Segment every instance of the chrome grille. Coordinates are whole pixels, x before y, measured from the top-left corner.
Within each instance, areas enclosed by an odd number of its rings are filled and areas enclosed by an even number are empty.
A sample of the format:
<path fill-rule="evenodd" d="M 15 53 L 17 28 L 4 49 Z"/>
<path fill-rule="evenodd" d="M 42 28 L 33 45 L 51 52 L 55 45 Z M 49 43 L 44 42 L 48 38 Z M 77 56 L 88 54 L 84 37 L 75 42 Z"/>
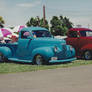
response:
<path fill-rule="evenodd" d="M 66 45 L 62 45 L 62 49 L 58 54 L 57 52 L 58 59 L 65 59 L 66 57 L 66 52 L 67 50 Z"/>
<path fill-rule="evenodd" d="M 63 54 L 66 55 L 66 49 L 67 51 L 66 45 L 62 45 Z"/>

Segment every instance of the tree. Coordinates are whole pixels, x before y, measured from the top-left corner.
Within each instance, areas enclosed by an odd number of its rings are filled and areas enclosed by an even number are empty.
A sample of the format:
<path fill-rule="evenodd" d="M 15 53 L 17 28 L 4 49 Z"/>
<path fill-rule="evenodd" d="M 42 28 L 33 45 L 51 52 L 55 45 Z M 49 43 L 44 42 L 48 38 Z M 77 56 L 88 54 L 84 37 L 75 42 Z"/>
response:
<path fill-rule="evenodd" d="M 71 23 L 67 17 L 64 17 L 63 21 L 63 25 L 64 23 L 65 25 L 68 29 L 72 28 L 73 25 L 72 22 Z"/>
<path fill-rule="evenodd" d="M 72 28 L 72 24 L 73 25 L 69 20 L 67 17 L 59 16 L 60 17 L 54 16 L 53 16 L 50 22 L 51 26 L 51 28 L 50 29 L 52 34 L 55 35 L 66 35 L 66 34 L 68 30 L 68 29 Z"/>
<path fill-rule="evenodd" d="M 57 16 L 53 16 L 51 22 L 50 20 L 51 28 L 51 32 L 53 35 L 57 35 L 61 34 L 62 26 L 61 27 L 61 22 Z"/>
<path fill-rule="evenodd" d="M 40 19 L 40 25 L 38 26 L 43 27 L 44 27 L 48 29 L 49 29 L 49 25 L 47 20 L 45 20 L 45 26 L 43 20 L 43 19 L 44 18 Z"/>
<path fill-rule="evenodd" d="M 38 26 L 37 18 L 33 18 L 33 17 L 25 24 L 28 26 Z"/>
<path fill-rule="evenodd" d="M 0 28 L 3 28 L 5 26 L 2 24 L 5 24 L 5 22 L 2 16 L 0 16 Z"/>
<path fill-rule="evenodd" d="M 45 26 L 44 26 L 43 19 L 44 18 L 40 19 L 39 16 L 38 16 L 35 18 L 31 17 L 30 19 L 26 24 L 28 27 L 33 26 L 46 27 L 45 28 L 49 29 L 48 21 L 46 19 L 45 21 L 46 25 L 45 23 Z"/>

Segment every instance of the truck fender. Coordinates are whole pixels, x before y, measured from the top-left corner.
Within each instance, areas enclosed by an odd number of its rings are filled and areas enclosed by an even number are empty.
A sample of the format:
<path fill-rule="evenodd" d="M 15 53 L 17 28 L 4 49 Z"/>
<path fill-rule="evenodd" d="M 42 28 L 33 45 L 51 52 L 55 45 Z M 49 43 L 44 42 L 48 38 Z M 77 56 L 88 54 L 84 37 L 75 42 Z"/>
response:
<path fill-rule="evenodd" d="M 87 50 L 92 51 L 92 44 L 88 44 L 84 46 L 80 49 L 80 54 L 83 55 L 85 53 L 83 52 Z"/>
<path fill-rule="evenodd" d="M 67 45 L 67 51 L 71 52 L 70 51 L 72 52 L 72 57 L 73 56 L 75 56 L 75 50 L 71 45 Z M 70 55 L 71 57 L 71 54 L 69 54 Z M 71 48 L 72 48 L 72 49 L 71 50 Z"/>
<path fill-rule="evenodd" d="M 50 57 L 54 56 L 53 48 L 49 47 L 42 47 L 40 48 L 34 49 L 32 52 L 32 62 L 34 58 L 34 57 L 39 54 L 43 56 L 46 61 L 47 61 L 51 58 Z"/>
<path fill-rule="evenodd" d="M 0 52 L 7 58 L 11 56 L 12 54 L 11 50 L 9 49 L 11 48 L 5 47 L 0 47 Z"/>

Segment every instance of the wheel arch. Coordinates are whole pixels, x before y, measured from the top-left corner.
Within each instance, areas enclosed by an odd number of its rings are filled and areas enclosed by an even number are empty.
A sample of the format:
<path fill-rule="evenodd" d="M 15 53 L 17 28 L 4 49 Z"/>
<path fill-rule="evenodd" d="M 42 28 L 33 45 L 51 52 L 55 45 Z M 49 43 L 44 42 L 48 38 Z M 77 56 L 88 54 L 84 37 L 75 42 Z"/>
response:
<path fill-rule="evenodd" d="M 92 53 L 92 44 L 88 44 L 84 46 L 83 46 L 80 50 L 81 57 L 83 55 L 85 51 L 91 51 Z"/>
<path fill-rule="evenodd" d="M 81 49 L 81 51 L 90 50 L 92 50 L 92 44 L 86 44 L 88 45 L 84 45 Z"/>
<path fill-rule="evenodd" d="M 10 48 L 6 47 L 0 47 L 0 51 L 6 58 L 10 58 L 8 57 L 12 56 L 12 52 L 11 52 Z"/>
<path fill-rule="evenodd" d="M 41 47 L 43 48 L 38 48 L 33 50 L 32 53 L 32 61 L 33 61 L 36 55 L 42 55 L 47 62 L 51 56 L 52 57 L 54 54 L 54 53 L 51 47 Z"/>

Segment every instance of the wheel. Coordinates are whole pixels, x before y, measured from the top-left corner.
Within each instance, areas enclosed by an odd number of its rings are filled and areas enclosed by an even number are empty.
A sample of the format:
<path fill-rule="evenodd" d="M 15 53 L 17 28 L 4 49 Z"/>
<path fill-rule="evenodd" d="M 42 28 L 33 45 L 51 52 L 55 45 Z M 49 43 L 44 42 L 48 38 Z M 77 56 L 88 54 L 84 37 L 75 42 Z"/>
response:
<path fill-rule="evenodd" d="M 46 64 L 46 62 L 43 57 L 42 55 L 36 55 L 35 58 L 34 62 L 36 63 L 34 64 L 41 65 Z"/>
<path fill-rule="evenodd" d="M 0 62 L 4 62 L 5 58 L 3 54 L 0 52 Z"/>
<path fill-rule="evenodd" d="M 91 51 L 85 51 L 84 54 L 84 59 L 88 60 L 92 59 Z"/>

